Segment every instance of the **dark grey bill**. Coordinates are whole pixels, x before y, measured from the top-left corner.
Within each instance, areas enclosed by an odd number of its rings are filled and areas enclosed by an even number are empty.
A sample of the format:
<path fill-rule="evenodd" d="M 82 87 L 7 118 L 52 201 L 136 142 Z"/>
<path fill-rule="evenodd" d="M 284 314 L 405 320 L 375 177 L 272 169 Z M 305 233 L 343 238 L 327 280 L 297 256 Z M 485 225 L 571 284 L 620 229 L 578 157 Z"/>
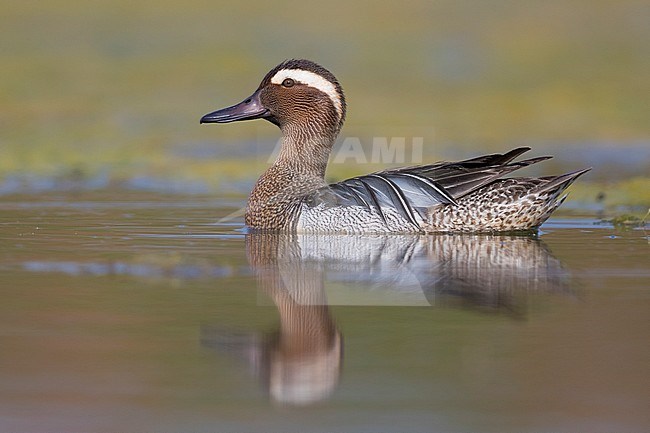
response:
<path fill-rule="evenodd" d="M 200 119 L 200 123 L 227 123 L 237 121 L 264 118 L 269 117 L 269 111 L 261 103 L 258 91 L 241 103 L 225 108 L 213 112 L 205 115 Z"/>

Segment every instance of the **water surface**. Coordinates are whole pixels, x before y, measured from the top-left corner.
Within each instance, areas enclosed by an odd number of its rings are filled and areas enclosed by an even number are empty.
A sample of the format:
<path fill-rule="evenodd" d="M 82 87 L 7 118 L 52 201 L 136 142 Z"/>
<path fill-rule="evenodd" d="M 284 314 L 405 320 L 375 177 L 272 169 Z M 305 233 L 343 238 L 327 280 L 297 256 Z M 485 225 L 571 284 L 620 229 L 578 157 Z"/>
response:
<path fill-rule="evenodd" d="M 607 432 L 646 431 L 650 428 L 648 364 L 650 262 L 648 236 L 642 229 L 617 229 L 590 216 L 552 218 L 536 237 L 490 236 L 282 236 L 245 233 L 240 217 L 221 219 L 237 210 L 244 201 L 129 193 L 70 193 L 4 197 L 0 209 L 1 284 L 0 325 L 0 431 L 131 432 L 266 432 L 345 431 L 374 432 L 483 431 L 506 432 L 574 431 Z"/>

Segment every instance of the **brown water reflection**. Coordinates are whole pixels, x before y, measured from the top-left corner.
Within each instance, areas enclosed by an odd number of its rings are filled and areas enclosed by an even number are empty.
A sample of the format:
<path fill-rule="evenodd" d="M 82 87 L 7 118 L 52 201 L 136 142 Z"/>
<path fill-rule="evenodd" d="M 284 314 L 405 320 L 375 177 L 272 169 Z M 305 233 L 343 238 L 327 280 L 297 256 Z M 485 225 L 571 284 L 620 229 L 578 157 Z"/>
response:
<path fill-rule="evenodd" d="M 540 239 L 513 237 L 283 237 L 242 233 L 240 224 L 214 225 L 220 216 L 230 214 L 241 202 L 214 203 L 213 198 L 87 195 L 6 198 L 0 205 L 0 432 L 178 432 L 357 431 L 380 432 L 466 431 L 521 432 L 558 431 L 645 431 L 650 424 L 646 407 L 650 398 L 648 288 L 650 284 L 647 235 L 641 230 L 622 231 L 587 219 L 553 219 L 544 226 Z"/>
<path fill-rule="evenodd" d="M 486 308 L 506 311 L 514 317 L 524 317 L 528 291 L 570 293 L 568 274 L 541 240 L 529 236 L 455 235 L 422 236 L 417 235 L 321 235 L 250 233 L 245 236 L 248 260 L 257 278 L 259 290 L 277 307 L 280 321 L 278 328 L 263 335 L 240 333 L 204 327 L 202 340 L 204 345 L 236 356 L 249 364 L 273 399 L 282 403 L 301 405 L 313 403 L 328 398 L 338 383 L 344 353 L 341 334 L 331 314 L 325 287 L 328 272 L 336 275 L 338 281 L 353 284 L 354 290 L 368 292 L 367 296 L 339 297 L 337 304 L 349 305 L 390 305 L 391 298 L 395 305 L 417 305 L 441 303 L 450 304 L 449 299 L 456 298 L 463 307 Z"/>

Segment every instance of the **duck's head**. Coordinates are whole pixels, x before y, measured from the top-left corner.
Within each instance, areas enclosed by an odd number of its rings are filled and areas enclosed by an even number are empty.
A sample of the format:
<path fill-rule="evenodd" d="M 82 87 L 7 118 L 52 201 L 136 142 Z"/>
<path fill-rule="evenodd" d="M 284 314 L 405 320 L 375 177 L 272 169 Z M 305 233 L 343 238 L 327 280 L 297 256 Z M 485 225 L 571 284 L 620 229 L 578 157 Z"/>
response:
<path fill-rule="evenodd" d="M 266 75 L 255 92 L 241 103 L 209 113 L 201 118 L 200 123 L 223 123 L 262 118 L 274 123 L 286 132 L 295 131 L 312 134 L 336 135 L 342 126 L 346 111 L 345 98 L 340 84 L 331 72 L 312 61 L 301 59 L 286 60 L 274 68 Z"/>

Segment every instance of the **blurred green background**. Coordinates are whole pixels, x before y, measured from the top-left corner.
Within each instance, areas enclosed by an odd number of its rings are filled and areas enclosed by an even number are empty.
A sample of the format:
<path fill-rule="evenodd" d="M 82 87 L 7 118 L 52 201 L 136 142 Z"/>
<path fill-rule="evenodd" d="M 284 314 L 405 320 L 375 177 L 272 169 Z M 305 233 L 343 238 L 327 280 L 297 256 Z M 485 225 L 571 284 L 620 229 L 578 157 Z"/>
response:
<path fill-rule="evenodd" d="M 83 188 L 147 188 L 169 192 L 224 194 L 244 191 L 262 170 L 279 134 L 273 125 L 261 121 L 222 126 L 198 124 L 201 115 L 243 99 L 251 93 L 267 71 L 285 58 L 304 57 L 317 61 L 335 73 L 345 88 L 349 110 L 344 135 L 359 129 L 389 131 L 426 127 L 436 131 L 426 142 L 425 161 L 506 150 L 517 145 L 532 145 L 535 154 L 555 153 L 557 159 L 537 169 L 546 174 L 589 166 L 596 167 L 571 193 L 575 199 L 588 201 L 604 190 L 606 204 L 650 205 L 650 3 L 646 1 L 420 1 L 400 2 L 354 1 L 304 2 L 136 1 L 51 0 L 42 2 L 0 0 L 0 42 L 0 192 L 6 194 L 61 188 L 72 185 Z M 330 168 L 330 178 L 369 171 L 377 167 L 338 164 Z"/>

